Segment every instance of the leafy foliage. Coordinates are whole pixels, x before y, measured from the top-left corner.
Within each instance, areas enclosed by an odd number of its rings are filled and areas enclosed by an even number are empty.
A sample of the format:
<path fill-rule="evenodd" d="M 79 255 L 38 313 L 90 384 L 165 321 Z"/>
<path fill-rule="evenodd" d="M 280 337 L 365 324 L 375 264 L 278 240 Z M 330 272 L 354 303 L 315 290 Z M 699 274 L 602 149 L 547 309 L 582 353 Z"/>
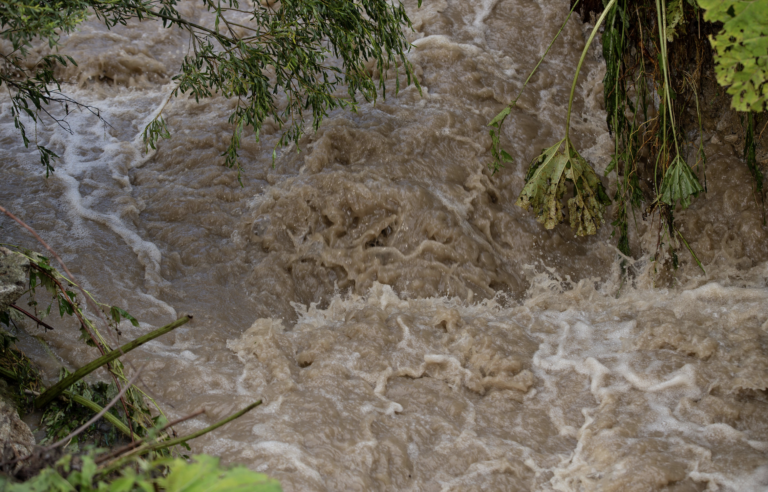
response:
<path fill-rule="evenodd" d="M 277 481 L 270 479 L 265 475 L 253 472 L 242 466 L 235 467 L 228 470 L 222 469 L 219 464 L 219 458 L 205 455 L 197 455 L 192 458 L 193 462 L 189 463 L 177 458 L 167 464 L 170 470 L 167 476 L 158 480 L 158 484 L 168 492 L 221 492 L 237 490 L 247 490 L 257 492 L 278 492 L 282 490 Z"/>
<path fill-rule="evenodd" d="M 541 155 L 533 160 L 526 177 L 526 184 L 515 204 L 524 209 L 533 209 L 538 221 L 548 229 L 552 229 L 565 218 L 561 201 L 567 189 L 566 181 L 573 183 L 574 195 L 568 201 L 571 228 L 580 236 L 595 234 L 603 221 L 603 214 L 605 207 L 610 201 L 600 180 L 591 167 L 576 150 L 570 139 L 570 119 L 578 76 L 589 48 L 604 20 L 615 4 L 617 0 L 610 0 L 605 10 L 598 20 L 582 52 L 572 84 L 565 124 L 565 137 L 550 148 L 544 150 Z M 565 144 L 564 153 L 559 152 L 560 146 Z"/>
<path fill-rule="evenodd" d="M 723 86 L 728 86 L 727 92 L 733 97 L 732 102 L 733 108 L 740 111 L 750 111 L 759 112 L 765 110 L 768 99 L 768 0 L 698 0 L 699 6 L 706 10 L 704 18 L 711 22 L 723 22 L 723 28 L 717 36 L 709 38 L 711 43 L 716 52 L 716 72 L 718 82 Z"/>
<path fill-rule="evenodd" d="M 686 135 L 675 121 L 684 117 L 689 102 L 694 99 L 700 134 L 703 134 L 698 89 L 701 83 L 701 50 L 695 37 L 686 35 L 686 26 L 701 13 L 695 0 L 654 0 L 642 2 L 627 0 L 592 2 L 588 10 L 600 3 L 604 6 L 597 24 L 605 23 L 602 41 L 606 72 L 603 82 L 608 130 L 614 138 L 614 151 L 605 173 L 617 172 L 613 228 L 613 234 L 618 236 L 618 250 L 629 256 L 629 223 L 645 202 L 649 205 L 642 210 L 643 219 L 650 213 L 659 212 L 660 218 L 659 248 L 662 238 L 679 248 L 673 214 L 675 205 L 679 203 L 685 208 L 705 189 L 683 157 Z M 582 181 L 585 191 L 580 193 L 581 186 L 573 185 L 574 195 L 569 201 L 572 228 L 580 235 L 594 233 L 602 222 L 602 213 L 609 202 L 597 177 L 571 144 L 568 134 L 575 78 L 566 123 L 565 139 L 542 153 L 531 166 L 518 204 L 534 210 L 539 220 L 549 229 L 565 217 L 561 199 L 569 188 L 565 183 L 568 169 L 584 170 Z M 692 49 L 697 60 L 694 72 L 670 69 L 669 45 L 682 48 L 675 53 L 677 62 L 689 59 L 688 46 L 676 40 L 694 38 Z M 695 168 L 702 173 L 706 184 L 706 157 L 700 140 Z M 495 128 L 507 116 L 503 112 L 490 123 Z M 683 239 L 693 258 L 701 266 L 694 252 Z M 585 50 L 577 68 L 577 76 L 584 58 Z M 566 149 L 560 154 L 559 147 L 564 141 Z M 578 4 L 578 0 L 571 0 L 572 8 Z M 594 38 L 595 28 L 587 44 Z M 648 187 L 641 188 L 643 180 Z"/>
<path fill-rule="evenodd" d="M 19 408 L 24 409 L 29 398 L 29 392 L 39 392 L 42 387 L 42 380 L 38 371 L 32 364 L 28 357 L 13 346 L 17 339 L 11 335 L 0 330 L 0 374 L 9 384 L 7 391 Z M 4 314 L 7 316 L 9 314 L 6 310 Z"/>
<path fill-rule="evenodd" d="M 563 139 L 544 151 L 532 162 L 526 177 L 526 184 L 519 197 L 516 204 L 525 210 L 532 209 L 540 223 L 544 224 L 545 228 L 551 229 L 564 220 L 562 201 L 567 189 L 566 182 L 570 181 L 573 185 L 574 195 L 568 201 L 570 224 L 578 236 L 594 235 L 603 221 L 603 214 L 605 207 L 610 201 L 600 180 L 590 165 L 581 157 L 568 139 Z M 560 147 L 565 142 L 565 152 L 559 152 Z"/>
<path fill-rule="evenodd" d="M 4 84 L 11 97 L 11 111 L 15 126 L 19 130 L 25 147 L 29 147 L 31 141 L 22 117 L 26 116 L 36 125 L 41 119 L 41 114 L 46 116 L 66 131 L 72 132 L 64 118 L 60 118 L 51 113 L 48 108 L 51 103 L 59 103 L 68 113 L 70 104 L 90 111 L 100 118 L 99 110 L 78 102 L 62 93 L 60 83 L 55 74 L 56 67 L 77 63 L 70 57 L 54 52 L 31 61 L 27 58 L 32 42 L 37 38 L 46 40 L 50 48 L 55 50 L 62 34 L 70 32 L 87 17 L 88 8 L 93 7 L 97 15 L 103 15 L 112 9 L 113 5 L 87 0 L 59 0 L 55 1 L 33 0 L 10 0 L 0 3 L 0 39 L 10 42 L 11 52 L 0 52 L 0 89 Z M 55 152 L 37 143 L 35 138 L 34 144 L 38 151 L 47 175 L 53 171 L 52 160 L 58 157 Z"/>
<path fill-rule="evenodd" d="M 157 142 L 161 138 L 166 139 L 170 139 L 171 135 L 163 116 L 159 116 L 150 122 L 145 128 L 143 134 L 143 139 L 145 146 L 145 150 L 149 150 L 149 147 L 155 151 Z"/>
<path fill-rule="evenodd" d="M 679 27 L 681 31 L 685 21 L 683 0 L 669 0 L 666 7 L 666 11 L 667 27 L 666 31 L 667 35 L 666 37 L 669 42 L 673 42 L 680 33 L 678 30 Z"/>
<path fill-rule="evenodd" d="M 672 163 L 665 174 L 659 196 L 660 201 L 674 208 L 678 201 L 684 209 L 689 206 L 691 201 L 691 197 L 695 197 L 704 190 L 696 176 L 683 158 L 678 155 L 674 159 Z"/>
<path fill-rule="evenodd" d="M 359 96 L 368 101 L 375 100 L 379 89 L 384 93 L 387 70 L 394 67 L 396 90 L 400 88 L 400 72 L 405 75 L 406 82 L 418 84 L 405 54 L 410 49 L 401 29 L 411 25 L 402 3 L 385 0 L 334 1 L 318 0 L 283 0 L 279 2 L 202 1 L 215 22 L 211 30 L 186 18 L 176 9 L 177 0 L 114 0 L 107 2 L 95 0 L 11 0 L 0 5 L 0 37 L 10 41 L 14 49 L 0 63 L 0 86 L 5 84 L 11 93 L 13 116 L 27 147 L 30 142 L 21 115 L 26 113 L 36 124 L 43 113 L 68 130 L 65 120 L 52 115 L 47 108 L 50 103 L 79 104 L 62 94 L 54 72 L 56 66 L 76 62 L 57 53 L 60 34 L 70 32 L 92 12 L 109 28 L 135 19 L 161 21 L 164 27 L 175 26 L 191 34 L 191 54 L 184 58 L 173 95 L 189 94 L 197 100 L 218 95 L 237 101 L 229 120 L 234 129 L 230 143 L 223 155 L 228 166 L 238 166 L 238 152 L 244 128 L 250 127 L 258 140 L 262 123 L 270 117 L 283 132 L 277 146 L 300 139 L 306 129 L 305 114 L 309 115 L 314 130 L 329 112 L 337 108 L 356 109 Z M 160 113 L 145 129 L 144 142 L 153 149 L 158 139 L 170 136 Z M 27 55 L 35 37 L 47 40 L 54 52 L 31 64 Z M 52 171 L 51 159 L 58 156 L 50 150 L 38 145 L 47 173 Z M 369 59 L 381 75 L 377 85 L 369 68 Z"/>
<path fill-rule="evenodd" d="M 71 397 L 63 399 L 57 399 L 47 406 L 41 419 L 41 423 L 46 427 L 46 437 L 40 444 L 55 442 L 67 436 L 93 417 L 93 411 L 76 403 Z M 118 438 L 117 430 L 113 426 L 103 422 L 98 422 L 93 424 L 82 434 L 73 438 L 67 445 L 68 450 L 75 452 L 79 450 L 81 441 L 94 443 L 100 446 L 111 446 L 115 444 Z M 69 393 L 78 395 L 103 407 L 117 395 L 118 391 L 115 385 L 101 382 L 89 384 L 82 380 L 69 387 Z M 125 416 L 120 414 L 121 409 L 119 405 L 111 408 L 109 412 L 125 421 Z M 62 378 L 66 375 L 66 371 L 62 369 Z"/>
<path fill-rule="evenodd" d="M 228 122 L 235 128 L 229 146 L 223 155 L 228 166 L 236 166 L 243 127 L 253 128 L 257 141 L 262 123 L 270 116 L 284 132 L 277 145 L 299 141 L 305 130 L 304 111 L 311 113 L 312 127 L 316 130 L 323 117 L 336 108 L 356 108 L 358 94 L 368 101 L 376 99 L 377 87 L 367 68 L 366 62 L 373 59 L 381 75 L 378 86 L 384 92 L 387 71 L 393 64 L 397 72 L 402 67 L 408 83 L 417 82 L 405 54 L 409 46 L 402 34 L 402 27 L 411 25 L 402 3 L 391 4 L 385 0 L 365 0 L 354 2 L 328 2 L 316 0 L 283 0 L 275 6 L 255 2 L 246 23 L 240 22 L 241 7 L 237 0 L 222 2 L 204 0 L 204 5 L 215 17 L 216 30 L 204 28 L 181 18 L 168 1 L 158 10 L 144 9 L 168 25 L 177 25 L 193 34 L 193 54 L 185 58 L 179 75 L 173 78 L 179 83 L 173 95 L 189 92 L 197 100 L 217 94 L 238 100 Z M 287 103 L 280 107 L 275 96 L 284 93 Z M 346 87 L 347 97 L 335 94 L 342 87 Z M 339 58 L 341 67 L 331 63 L 331 57 Z M 152 146 L 152 135 L 145 134 L 146 141 Z M 399 90 L 399 76 L 395 83 Z"/>
<path fill-rule="evenodd" d="M 48 258 L 35 252 L 10 245 L 5 245 L 15 249 L 29 259 L 31 267 L 29 275 L 28 304 L 38 318 L 44 319 L 50 315 L 51 309 L 55 305 L 60 316 L 74 317 L 80 325 L 81 339 L 87 344 L 106 352 L 112 350 L 95 325 L 88 317 L 80 306 L 77 285 L 52 266 Z M 153 416 L 146 403 L 148 399 L 162 415 L 162 412 L 152 398 L 133 385 L 126 393 L 120 409 L 110 411 L 124 426 L 133 427 L 133 432 L 143 436 L 155 424 Z M 87 385 L 80 383 L 70 391 L 88 401 L 102 405 L 120 391 L 117 386 L 127 383 L 124 367 L 120 361 L 114 361 L 108 364 L 107 369 L 113 383 L 101 385 Z M 48 422 L 49 438 L 66 436 L 67 431 L 76 428 L 75 421 L 83 423 L 90 412 L 81 409 L 79 414 L 75 409 L 80 407 L 70 399 L 67 403 L 56 403 L 46 413 L 45 418 Z M 119 333 L 119 324 L 124 318 L 137 327 L 139 322 L 124 309 L 96 302 L 88 292 L 84 291 L 91 299 L 111 320 L 111 328 Z M 0 321 L 10 327 L 13 319 L 11 312 L 7 311 L 0 314 Z M 38 304 L 39 294 L 46 292 L 50 300 L 46 307 L 41 309 Z M 101 432 L 108 443 L 114 441 L 114 430 Z M 63 370 L 62 377 L 68 374 Z"/>
<path fill-rule="evenodd" d="M 638 116 L 648 112 L 643 97 L 647 91 L 645 84 L 639 84 L 634 103 L 627 92 L 626 64 L 624 55 L 629 45 L 628 30 L 630 25 L 631 11 L 627 1 L 620 0 L 612 11 L 608 13 L 602 39 L 604 59 L 606 63 L 606 73 L 603 80 L 608 129 L 614 138 L 614 152 L 611 161 L 606 169 L 606 176 L 614 171 L 619 175 L 616 192 L 613 198 L 616 204 L 614 208 L 613 235 L 619 234 L 617 247 L 625 256 L 630 256 L 629 235 L 629 215 L 640 206 L 642 195 L 639 188 L 639 176 L 635 167 L 640 145 Z M 632 117 L 628 117 L 626 109 L 630 110 Z"/>
<path fill-rule="evenodd" d="M 219 458 L 206 455 L 197 455 L 192 457 L 191 462 L 178 458 L 162 458 L 151 461 L 147 461 L 139 459 L 128 462 L 115 474 L 108 476 L 101 475 L 95 456 L 95 451 L 91 453 L 76 457 L 70 454 L 65 455 L 52 467 L 46 468 L 39 474 L 23 483 L 13 483 L 0 475 L 0 492 L 117 492 L 162 490 L 168 492 L 278 492 L 282 490 L 278 482 L 262 474 L 251 471 L 241 466 L 226 468 L 221 466 Z"/>
<path fill-rule="evenodd" d="M 0 464 L 0 492 L 11 491 L 155 491 L 162 490 L 179 492 L 234 491 L 279 492 L 281 488 L 278 482 L 242 467 L 221 468 L 218 458 L 205 455 L 196 456 L 189 462 L 187 456 L 172 458 L 170 452 L 180 447 L 189 450 L 187 442 L 229 423 L 260 405 L 260 399 L 206 428 L 178 437 L 172 426 L 201 414 L 202 410 L 172 422 L 168 421 L 162 413 L 153 418 L 144 402 L 142 392 L 132 385 L 138 373 L 120 389 L 119 379 L 124 378 L 122 365 L 118 363 L 106 367 L 113 377 L 113 384 L 99 382 L 89 385 L 79 374 L 102 365 L 117 352 L 113 351 L 78 370 L 70 377 L 65 369 L 61 370 L 61 382 L 40 393 L 43 388 L 39 375 L 24 355 L 12 347 L 16 338 L 0 330 L 0 377 L 19 387 L 13 392 L 21 409 L 28 407 L 27 392 L 40 399 L 60 386 L 67 389 L 58 398 L 45 405 L 41 423 L 46 429 L 46 438 L 31 453 Z M 74 315 L 92 338 L 93 345 L 111 350 L 76 302 L 76 293 L 67 289 L 63 285 L 80 288 L 49 265 L 47 257 L 14 246 L 27 257 L 31 266 L 29 295 L 34 300 L 37 286 L 43 286 L 53 299 L 46 311 L 57 301 L 61 315 Z M 192 316 L 187 316 L 124 345 L 119 353 L 127 353 L 133 348 L 188 321 Z M 95 303 L 109 315 L 115 325 L 124 319 L 138 326 L 138 321 L 122 308 Z M 131 443 L 118 447 L 118 431 L 131 438 Z M 14 323 L 6 310 L 2 319 L 5 323 Z M 95 448 L 93 444 L 113 447 L 109 450 Z M 60 456 L 62 445 L 68 453 Z M 80 450 L 83 442 L 87 443 L 85 451 Z M 14 482 L 18 477 L 26 481 L 20 483 Z M 123 401 L 123 407 L 114 404 Z"/>

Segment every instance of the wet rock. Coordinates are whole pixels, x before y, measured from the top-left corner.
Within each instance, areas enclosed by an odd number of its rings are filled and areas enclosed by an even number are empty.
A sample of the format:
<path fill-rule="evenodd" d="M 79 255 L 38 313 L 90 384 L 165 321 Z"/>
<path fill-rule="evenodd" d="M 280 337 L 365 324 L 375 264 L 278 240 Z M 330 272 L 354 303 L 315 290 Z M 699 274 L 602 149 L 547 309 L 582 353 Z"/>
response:
<path fill-rule="evenodd" d="M 26 456 L 32 453 L 35 442 L 33 434 L 28 426 L 20 418 L 16 407 L 12 401 L 1 394 L 0 396 L 0 460 L 7 461 Z"/>
<path fill-rule="evenodd" d="M 20 297 L 25 290 L 28 272 L 30 267 L 28 259 L 22 255 L 11 251 L 5 248 L 0 247 L 0 311 L 4 311 Z"/>

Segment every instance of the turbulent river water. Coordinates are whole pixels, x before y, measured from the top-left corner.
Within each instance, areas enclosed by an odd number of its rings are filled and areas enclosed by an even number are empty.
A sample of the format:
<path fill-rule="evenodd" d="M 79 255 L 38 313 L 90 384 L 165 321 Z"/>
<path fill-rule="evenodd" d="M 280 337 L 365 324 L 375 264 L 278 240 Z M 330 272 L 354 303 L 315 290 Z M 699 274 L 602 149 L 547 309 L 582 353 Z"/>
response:
<path fill-rule="evenodd" d="M 624 281 L 609 224 L 594 238 L 576 238 L 566 225 L 548 232 L 514 204 L 531 157 L 561 137 L 570 82 L 589 27 L 572 18 L 508 122 L 502 139 L 517 161 L 491 177 L 487 122 L 513 97 L 567 14 L 567 2 L 548 0 L 426 0 L 421 8 L 407 1 L 414 28 L 410 57 L 424 90 L 410 87 L 353 113 L 335 112 L 296 149 L 284 149 L 273 168 L 271 154 L 278 133 L 267 123 L 260 143 L 247 138 L 242 154 L 244 187 L 220 159 L 231 131 L 225 121 L 233 105 L 225 100 L 171 99 L 164 110 L 173 138 L 145 155 L 139 134 L 166 101 L 188 41 L 184 35 L 151 22 L 108 30 L 90 20 L 62 43 L 79 64 L 62 72 L 68 95 L 99 108 L 111 127 L 85 112 L 70 112 L 71 134 L 53 125 L 37 125 L 37 138 L 61 154 L 54 176 L 43 178 L 37 155 L 23 147 L 13 126 L 7 99 L 0 100 L 0 203 L 28 222 L 59 251 L 75 275 L 103 301 L 122 306 L 143 321 L 139 329 L 123 325 L 124 341 L 189 312 L 196 316 L 191 323 L 131 354 L 133 367 L 144 366 L 143 385 L 174 418 L 205 407 L 205 418 L 183 424 L 186 431 L 201 428 L 259 398 L 263 406 L 192 444 L 194 451 L 215 454 L 277 477 L 286 491 L 768 490 L 768 233 L 752 197 L 743 191 L 749 174 L 729 143 L 707 132 L 709 194 L 676 217 L 708 273 L 702 274 L 683 249 L 680 270 L 664 279 L 649 259 L 658 242 L 658 219 L 637 217 L 633 246 L 638 255 Z M 572 135 L 577 146 L 601 173 L 613 148 L 602 106 L 604 69 L 597 47 L 588 58 L 577 89 Z M 59 357 L 55 361 L 29 339 L 26 345 L 53 374 L 59 362 L 76 368 L 94 355 L 78 341 L 76 328 L 60 323 L 55 331 L 40 335 Z M 35 246 L 33 241 L 3 220 L 3 241 Z M 195 2 L 179 6 L 184 15 L 210 22 Z"/>

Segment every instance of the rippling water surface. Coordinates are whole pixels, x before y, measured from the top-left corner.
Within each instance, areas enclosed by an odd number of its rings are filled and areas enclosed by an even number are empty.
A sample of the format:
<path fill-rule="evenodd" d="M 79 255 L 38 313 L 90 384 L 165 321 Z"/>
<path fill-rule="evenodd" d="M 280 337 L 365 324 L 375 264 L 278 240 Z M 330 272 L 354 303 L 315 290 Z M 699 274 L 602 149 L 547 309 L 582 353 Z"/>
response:
<path fill-rule="evenodd" d="M 280 478 L 286 491 L 655 490 L 765 490 L 768 486 L 768 233 L 753 199 L 742 191 L 749 174 L 730 146 L 716 137 L 707 145 L 709 194 L 676 217 L 707 270 L 705 277 L 684 252 L 674 277 L 656 274 L 647 254 L 629 265 L 631 281 L 622 280 L 609 225 L 593 238 L 576 238 L 566 225 L 546 232 L 531 215 L 514 206 L 530 158 L 561 137 L 570 82 L 589 27 L 572 19 L 505 126 L 503 140 L 517 160 L 494 177 L 487 172 L 490 143 L 485 124 L 513 97 L 567 14 L 567 4 L 550 0 L 425 1 L 421 9 L 409 0 L 414 48 L 409 55 L 424 88 L 421 95 L 412 86 L 353 113 L 335 112 L 296 149 L 284 149 L 273 168 L 270 154 L 277 137 L 275 125 L 265 124 L 260 144 L 248 139 L 242 153 L 244 187 L 220 159 L 231 130 L 225 121 L 233 105 L 225 100 L 171 99 L 164 111 L 174 137 L 147 156 L 139 134 L 167 99 L 188 41 L 182 33 L 148 22 L 107 31 L 91 20 L 62 44 L 80 64 L 63 72 L 66 92 L 101 109 L 111 127 L 82 112 L 69 115 L 74 136 L 54 126 L 38 126 L 37 138 L 63 156 L 52 178 L 42 178 L 37 155 L 24 149 L 13 127 L 7 98 L 0 100 L 0 202 L 35 227 L 62 254 L 75 274 L 102 300 L 126 308 L 144 322 L 140 328 L 123 327 L 123 338 L 135 337 L 184 313 L 194 313 L 195 321 L 131 354 L 133 365 L 145 365 L 144 383 L 172 417 L 206 407 L 206 419 L 187 423 L 186 431 L 200 428 L 261 397 L 263 406 L 192 445 L 194 450 L 219 455 Z M 602 107 L 603 66 L 596 48 L 589 56 L 578 85 L 572 133 L 577 147 L 602 171 L 613 148 Z M 77 341 L 74 326 L 40 335 L 67 365 L 78 366 L 93 355 Z M 658 224 L 638 217 L 634 251 L 655 252 Z M 34 245 L 5 220 L 2 232 L 7 241 Z M 179 7 L 185 15 L 211 23 L 194 2 Z"/>

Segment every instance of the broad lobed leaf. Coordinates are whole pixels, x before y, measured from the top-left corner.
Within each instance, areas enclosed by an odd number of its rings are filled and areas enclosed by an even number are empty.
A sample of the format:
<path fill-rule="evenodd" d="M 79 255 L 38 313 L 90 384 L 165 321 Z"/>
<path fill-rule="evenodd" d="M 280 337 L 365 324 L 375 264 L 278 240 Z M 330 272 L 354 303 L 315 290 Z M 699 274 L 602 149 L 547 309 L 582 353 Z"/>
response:
<path fill-rule="evenodd" d="M 728 86 L 727 92 L 732 96 L 732 106 L 735 110 L 762 112 L 768 103 L 768 0 L 698 0 L 699 6 L 706 10 L 704 17 L 709 22 L 723 22 L 723 28 L 717 36 L 709 38 L 715 52 L 717 82 L 724 86 Z"/>
<path fill-rule="evenodd" d="M 686 209 L 691 203 L 691 197 L 696 197 L 703 189 L 696 176 L 683 158 L 678 155 L 674 158 L 663 179 L 659 197 L 660 201 L 672 207 L 678 202 Z"/>

